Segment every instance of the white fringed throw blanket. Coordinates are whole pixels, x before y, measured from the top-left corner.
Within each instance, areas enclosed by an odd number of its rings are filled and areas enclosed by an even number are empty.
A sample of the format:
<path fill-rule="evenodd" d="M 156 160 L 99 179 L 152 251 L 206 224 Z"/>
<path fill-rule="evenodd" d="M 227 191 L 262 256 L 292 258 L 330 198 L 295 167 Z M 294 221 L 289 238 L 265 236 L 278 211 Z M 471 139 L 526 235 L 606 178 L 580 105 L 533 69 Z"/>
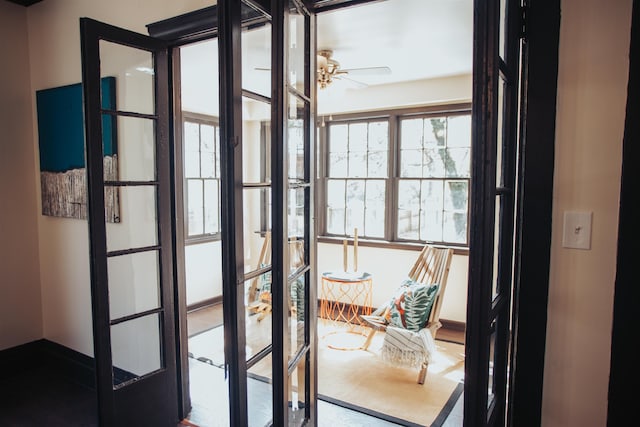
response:
<path fill-rule="evenodd" d="M 411 367 L 420 367 L 424 363 L 429 364 L 432 358 L 432 354 L 436 351 L 436 345 L 429 329 L 424 328 L 418 332 L 414 332 L 409 330 L 388 325 L 386 331 L 381 352 L 381 356 L 384 361 L 393 365 Z"/>

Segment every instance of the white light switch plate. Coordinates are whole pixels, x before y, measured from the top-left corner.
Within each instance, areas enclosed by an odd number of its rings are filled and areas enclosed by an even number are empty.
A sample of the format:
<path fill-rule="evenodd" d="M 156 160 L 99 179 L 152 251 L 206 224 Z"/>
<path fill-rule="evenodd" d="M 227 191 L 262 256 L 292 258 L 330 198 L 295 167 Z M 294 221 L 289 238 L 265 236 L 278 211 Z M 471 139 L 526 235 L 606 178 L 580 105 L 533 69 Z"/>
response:
<path fill-rule="evenodd" d="M 592 212 L 584 212 L 566 211 L 564 214 L 563 239 L 563 247 L 567 248 L 584 249 L 589 250 L 591 243 L 591 234 Z"/>

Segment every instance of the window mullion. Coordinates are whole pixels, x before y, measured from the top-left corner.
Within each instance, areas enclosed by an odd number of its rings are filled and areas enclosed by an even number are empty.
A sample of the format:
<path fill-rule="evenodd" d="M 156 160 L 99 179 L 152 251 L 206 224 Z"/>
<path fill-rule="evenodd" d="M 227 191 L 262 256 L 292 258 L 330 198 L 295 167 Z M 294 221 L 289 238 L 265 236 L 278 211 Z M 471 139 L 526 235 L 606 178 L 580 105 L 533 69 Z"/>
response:
<path fill-rule="evenodd" d="M 385 240 L 392 241 L 396 240 L 397 236 L 397 207 L 398 199 L 397 194 L 398 188 L 399 164 L 399 135 L 398 116 L 394 114 L 389 116 L 388 131 L 389 144 L 388 149 L 388 167 L 385 206 Z"/>

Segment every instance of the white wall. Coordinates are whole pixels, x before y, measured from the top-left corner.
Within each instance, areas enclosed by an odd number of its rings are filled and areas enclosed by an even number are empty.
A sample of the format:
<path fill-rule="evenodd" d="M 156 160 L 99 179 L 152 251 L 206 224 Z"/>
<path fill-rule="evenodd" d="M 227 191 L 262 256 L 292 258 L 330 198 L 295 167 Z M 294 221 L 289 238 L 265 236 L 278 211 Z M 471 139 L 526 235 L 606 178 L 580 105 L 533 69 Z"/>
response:
<path fill-rule="evenodd" d="M 28 19 L 30 72 L 32 101 L 37 90 L 81 82 L 81 72 L 79 18 L 85 16 L 146 34 L 146 24 L 212 5 L 215 1 L 191 0 L 181 0 L 169 2 L 116 0 L 108 2 L 98 2 L 82 0 L 47 0 L 26 8 Z M 38 221 L 40 268 L 40 278 L 42 293 L 42 310 L 44 337 L 86 354 L 93 355 L 87 221 L 39 216 Z M 34 135 L 31 150 L 37 151 L 37 130 L 35 118 L 32 124 Z M 37 162 L 30 179 L 35 179 L 40 188 Z M 30 212 L 40 212 L 39 191 L 33 197 L 39 205 Z M 36 117 L 34 113 L 25 116 Z M 11 36 L 11 43 L 15 42 Z"/>
<path fill-rule="evenodd" d="M 37 153 L 34 149 L 32 126 L 34 102 L 32 89 L 29 80 L 29 63 L 27 37 L 27 16 L 25 8 L 5 1 L 0 1 L 0 48 L 4 59 L 0 67 L 0 171 L 0 191 L 3 207 L 0 211 L 0 306 L 0 350 L 42 338 L 42 319 L 38 245 L 35 165 Z"/>
<path fill-rule="evenodd" d="M 551 264 L 542 417 L 542 426 L 582 427 L 606 425 L 613 300 L 615 275 L 622 144 L 625 114 L 632 1 L 562 0 L 558 86 Z M 562 248 L 563 212 L 568 210 L 593 211 L 591 250 Z"/>
<path fill-rule="evenodd" d="M 346 88 L 339 86 L 330 86 L 323 90 L 318 90 L 318 116 L 341 112 L 374 111 L 384 109 L 430 105 L 436 105 L 467 102 L 471 102 L 472 82 L 472 74 L 460 75 L 393 84 L 371 86 L 361 89 Z"/>
<path fill-rule="evenodd" d="M 418 256 L 419 252 L 412 250 L 402 250 L 367 247 L 359 245 L 358 250 L 358 270 L 372 273 L 372 301 L 374 309 L 387 303 L 394 294 L 400 284 L 407 276 Z M 443 319 L 461 322 L 466 322 L 467 280 L 468 259 L 467 255 L 454 255 L 452 261 L 440 316 Z M 319 298 L 322 298 L 321 276 L 323 272 L 343 271 L 343 246 L 339 244 L 320 243 L 317 250 L 318 292 Z M 348 246 L 348 269 L 353 270 L 353 245 Z"/>

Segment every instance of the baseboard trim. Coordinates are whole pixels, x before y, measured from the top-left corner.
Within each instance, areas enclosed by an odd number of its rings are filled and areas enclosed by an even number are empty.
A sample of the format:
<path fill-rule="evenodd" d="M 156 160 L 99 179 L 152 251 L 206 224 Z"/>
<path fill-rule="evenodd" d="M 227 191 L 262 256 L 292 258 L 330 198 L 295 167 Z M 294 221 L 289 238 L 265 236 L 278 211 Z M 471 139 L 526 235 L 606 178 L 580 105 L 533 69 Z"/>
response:
<path fill-rule="evenodd" d="M 466 323 L 458 321 L 444 319 L 440 318 L 440 320 L 442 327 L 453 332 L 460 332 L 464 333 L 466 329 Z M 367 314 L 369 309 L 364 307 L 365 306 L 356 305 L 356 308 L 358 315 Z M 332 301 L 318 299 L 318 318 L 320 318 L 320 308 L 324 301 L 328 304 L 337 304 Z M 332 320 L 336 318 L 336 309 L 334 312 L 329 314 L 328 319 Z M 351 312 L 349 307 L 345 307 L 344 312 Z M 339 303 L 342 304 L 349 306 L 349 303 Z M 360 321 L 360 324 L 366 325 L 364 322 Z"/>
<path fill-rule="evenodd" d="M 42 369 L 59 374 L 70 381 L 95 390 L 95 362 L 93 358 L 47 339 L 41 339 L 8 349 L 0 351 L 0 378 L 7 377 L 22 372 Z"/>
<path fill-rule="evenodd" d="M 440 322 L 442 323 L 442 327 L 447 329 L 451 331 L 460 332 L 465 332 L 466 328 L 466 323 L 464 322 L 442 319 L 441 317 Z"/>
<path fill-rule="evenodd" d="M 187 307 L 187 311 L 188 313 L 206 307 L 222 303 L 222 296 L 217 296 L 215 297 L 210 298 L 188 305 Z"/>

